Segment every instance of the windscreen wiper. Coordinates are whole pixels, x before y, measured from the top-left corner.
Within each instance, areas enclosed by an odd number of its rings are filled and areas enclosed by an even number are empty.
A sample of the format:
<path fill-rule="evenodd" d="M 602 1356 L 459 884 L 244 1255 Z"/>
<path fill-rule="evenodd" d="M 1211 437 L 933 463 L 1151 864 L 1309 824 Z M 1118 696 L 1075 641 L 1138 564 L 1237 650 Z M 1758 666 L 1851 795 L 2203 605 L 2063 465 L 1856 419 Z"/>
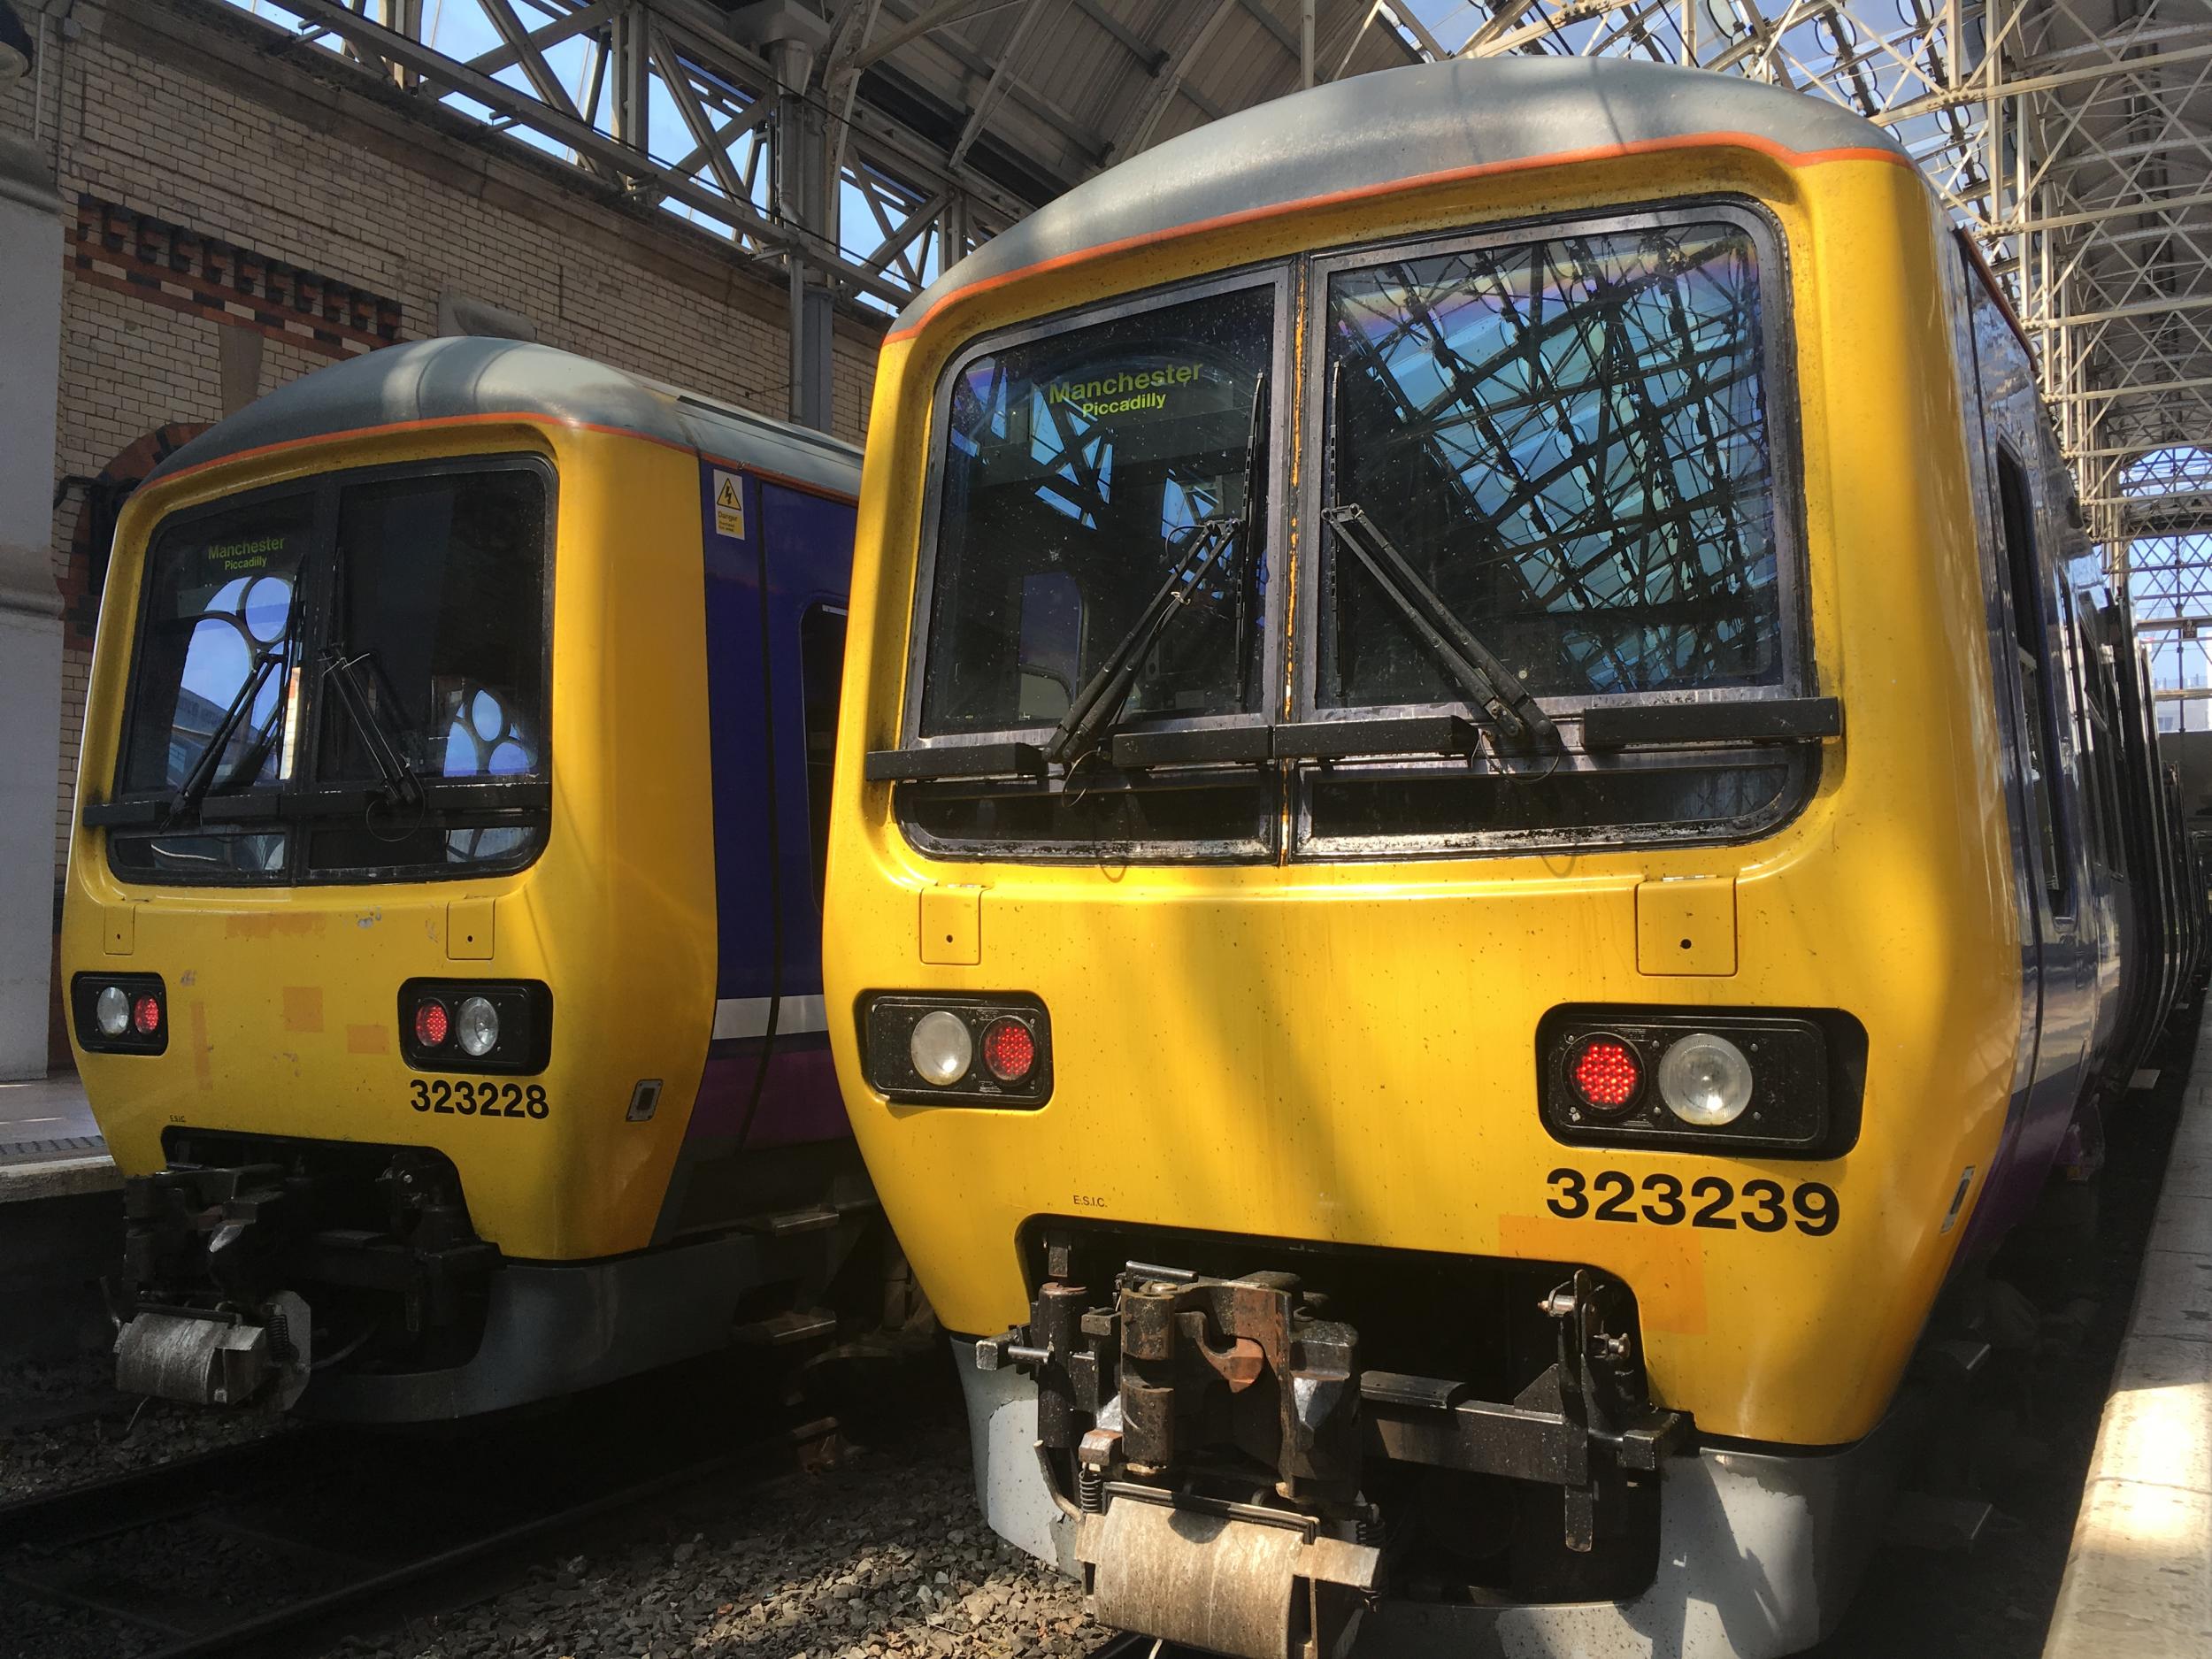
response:
<path fill-rule="evenodd" d="M 282 653 L 280 642 L 265 646 L 257 652 L 246 680 L 213 730 L 207 743 L 172 798 L 163 818 L 162 829 L 175 831 L 197 808 L 211 787 L 220 766 L 222 753 Z"/>
<path fill-rule="evenodd" d="M 1220 561 L 1245 527 L 1242 518 L 1211 519 L 1201 526 L 1189 549 L 1179 557 L 1165 580 L 1091 678 L 1079 689 L 1043 752 L 1049 762 L 1068 762 L 1094 747 L 1098 734 L 1114 719 L 1130 695 L 1146 654 Z"/>
<path fill-rule="evenodd" d="M 1359 560 L 1502 742 L 1514 746 L 1540 745 L 1563 747 L 1559 733 L 1518 676 L 1480 643 L 1357 503 L 1348 503 L 1324 510 L 1323 517 Z"/>
<path fill-rule="evenodd" d="M 361 667 L 373 655 L 367 650 L 348 657 L 343 642 L 334 641 L 323 650 L 324 683 L 333 688 L 380 774 L 388 792 L 403 805 L 421 806 L 425 799 L 422 778 L 400 750 L 397 740 L 378 711 L 360 680 Z"/>

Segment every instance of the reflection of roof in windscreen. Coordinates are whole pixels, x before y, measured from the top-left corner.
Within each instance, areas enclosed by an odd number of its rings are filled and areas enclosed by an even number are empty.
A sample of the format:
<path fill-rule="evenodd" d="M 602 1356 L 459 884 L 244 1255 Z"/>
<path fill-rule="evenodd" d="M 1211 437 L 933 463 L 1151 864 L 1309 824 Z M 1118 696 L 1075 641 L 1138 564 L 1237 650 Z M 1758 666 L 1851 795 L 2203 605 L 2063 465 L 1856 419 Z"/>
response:
<path fill-rule="evenodd" d="M 1873 150 L 1909 166 L 1905 152 L 1881 129 L 1834 103 L 1735 76 L 1612 59 L 1509 57 L 1425 65 L 1356 76 L 1245 110 L 1170 140 L 1071 190 L 962 260 L 904 309 L 892 337 L 912 331 L 933 309 L 961 291 L 1087 250 L 1416 178 L 1555 155 L 1737 135 L 1800 154 L 1842 150 Z"/>
<path fill-rule="evenodd" d="M 860 450 L 841 442 L 633 375 L 589 359 L 528 342 L 451 336 L 386 348 L 303 376 L 251 403 L 175 451 L 150 474 L 151 480 L 269 446 L 397 425 L 494 415 L 521 415 L 630 433 L 732 461 L 847 496 L 857 494 Z"/>

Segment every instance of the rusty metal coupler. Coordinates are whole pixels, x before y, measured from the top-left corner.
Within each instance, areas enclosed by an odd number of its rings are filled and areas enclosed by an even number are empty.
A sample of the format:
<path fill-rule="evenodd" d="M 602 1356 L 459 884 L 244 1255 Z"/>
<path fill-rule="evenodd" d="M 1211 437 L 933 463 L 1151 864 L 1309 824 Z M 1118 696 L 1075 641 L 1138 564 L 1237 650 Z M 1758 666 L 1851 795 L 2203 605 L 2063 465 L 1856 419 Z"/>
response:
<path fill-rule="evenodd" d="M 1039 1451 L 1062 1500 L 1076 1512 L 1088 1609 L 1102 1623 L 1249 1659 L 1320 1659 L 1339 1652 L 1383 1587 L 1391 1517 L 1364 1496 L 1363 1481 L 1381 1462 L 1420 1464 L 1560 1488 L 1562 1541 L 1570 1552 L 1592 1549 L 1600 1508 L 1691 1440 L 1690 1419 L 1645 1402 L 1632 1300 L 1621 1287 L 1582 1269 L 1542 1302 L 1558 1333 L 1557 1358 L 1508 1402 L 1479 1400 L 1463 1382 L 1362 1369 L 1358 1333 L 1290 1273 L 1263 1271 L 1229 1279 L 1133 1260 L 1114 1278 L 1110 1300 L 1071 1280 L 1072 1249 L 1048 1241 L 1046 1278 L 1033 1302 L 1030 1323 L 977 1343 L 979 1368 L 1018 1367 L 1036 1382 Z"/>

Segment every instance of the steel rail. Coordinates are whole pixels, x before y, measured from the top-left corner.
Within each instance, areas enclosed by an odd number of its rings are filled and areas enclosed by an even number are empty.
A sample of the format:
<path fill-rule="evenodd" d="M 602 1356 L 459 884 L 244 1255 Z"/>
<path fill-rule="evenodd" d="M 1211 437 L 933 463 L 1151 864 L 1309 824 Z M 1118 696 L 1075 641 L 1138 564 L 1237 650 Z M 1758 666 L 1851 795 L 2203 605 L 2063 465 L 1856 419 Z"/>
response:
<path fill-rule="evenodd" d="M 718 1479 L 759 1478 L 781 1470 L 797 1448 L 835 1431 L 833 1419 L 817 1419 L 672 1463 L 669 1449 L 641 1454 L 651 1471 L 522 1515 L 510 1524 L 472 1531 L 460 1541 L 395 1561 L 320 1547 L 244 1528 L 244 1536 L 279 1555 L 348 1574 L 341 1583 L 256 1608 L 215 1624 L 154 1614 L 124 1594 L 79 1593 L 35 1570 L 84 1547 L 265 1498 L 292 1478 L 314 1475 L 316 1458 L 358 1448 L 344 1431 L 318 1425 L 0 1506 L 0 1581 L 12 1592 L 136 1626 L 159 1644 L 139 1651 L 134 1659 L 200 1659 L 318 1650 L 345 1633 L 365 1610 L 381 1626 L 395 1611 L 395 1597 L 407 1592 L 403 1611 L 430 1610 L 448 1581 L 461 1579 L 470 1598 L 481 1593 L 487 1570 L 531 1560 L 550 1543 L 630 1509 Z"/>
<path fill-rule="evenodd" d="M 540 1516 L 314 1596 L 306 1597 L 228 1627 L 142 1655 L 140 1659 L 215 1659 L 264 1651 L 262 1644 L 325 1623 L 364 1605 L 376 1606 L 397 1590 L 424 1588 L 451 1574 L 472 1571 L 573 1532 L 600 1519 L 716 1478 L 743 1472 L 794 1443 L 788 1436 L 732 1450 Z"/>
<path fill-rule="evenodd" d="M 226 1483 L 234 1490 L 259 1472 L 278 1472 L 302 1451 L 303 1443 L 320 1440 L 322 1432 L 310 1428 L 278 1433 L 0 1504 L 0 1553 L 27 1544 L 50 1546 L 59 1540 L 73 1543 L 155 1524 L 211 1502 L 210 1483 Z"/>

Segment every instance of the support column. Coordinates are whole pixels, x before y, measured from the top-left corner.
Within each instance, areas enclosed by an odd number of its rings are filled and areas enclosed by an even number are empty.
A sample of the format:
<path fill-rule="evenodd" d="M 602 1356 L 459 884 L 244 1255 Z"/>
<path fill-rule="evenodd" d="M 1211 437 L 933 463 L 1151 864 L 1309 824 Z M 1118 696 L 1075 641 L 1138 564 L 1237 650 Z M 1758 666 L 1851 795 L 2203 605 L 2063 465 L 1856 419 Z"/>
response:
<path fill-rule="evenodd" d="M 386 20 L 395 31 L 411 40 L 419 41 L 423 38 L 423 0 L 390 0 Z M 390 72 L 395 84 L 403 90 L 414 91 L 420 86 L 421 77 L 415 72 L 400 65 L 393 65 Z"/>
<path fill-rule="evenodd" d="M 815 42 L 785 37 L 771 42 L 770 60 L 780 83 L 774 142 L 775 183 L 779 211 L 785 222 L 833 245 L 836 233 L 831 211 L 826 122 L 818 103 L 805 96 L 815 57 Z M 800 425 L 827 431 L 831 421 L 833 298 L 820 273 L 811 270 L 795 245 L 789 257 L 790 282 L 791 419 Z"/>
<path fill-rule="evenodd" d="M 772 160 L 775 214 L 796 233 L 786 255 L 789 292 L 790 419 L 825 431 L 831 426 L 833 294 L 825 273 L 805 257 L 806 247 L 833 252 L 838 244 L 836 181 L 829 176 L 831 147 L 821 99 L 808 96 L 818 57 L 828 42 L 829 28 L 820 17 L 786 0 L 757 0 L 731 14 L 732 31 L 738 38 L 763 49 L 776 82 Z"/>
<path fill-rule="evenodd" d="M 61 698 L 62 610 L 50 561 L 61 319 L 63 216 L 53 175 L 32 144 L 0 133 L 0 709 L 7 712 L 0 723 L 0 1081 L 42 1076 L 46 1071 L 54 887 L 54 846 Z"/>
<path fill-rule="evenodd" d="M 650 31 L 649 16 L 641 4 L 619 10 L 610 22 L 607 50 L 609 55 L 608 77 L 611 90 L 612 137 L 643 155 L 649 153 Z"/>
<path fill-rule="evenodd" d="M 957 188 L 949 194 L 938 220 L 938 260 L 940 271 L 948 270 L 967 254 L 970 227 L 968 198 Z"/>

